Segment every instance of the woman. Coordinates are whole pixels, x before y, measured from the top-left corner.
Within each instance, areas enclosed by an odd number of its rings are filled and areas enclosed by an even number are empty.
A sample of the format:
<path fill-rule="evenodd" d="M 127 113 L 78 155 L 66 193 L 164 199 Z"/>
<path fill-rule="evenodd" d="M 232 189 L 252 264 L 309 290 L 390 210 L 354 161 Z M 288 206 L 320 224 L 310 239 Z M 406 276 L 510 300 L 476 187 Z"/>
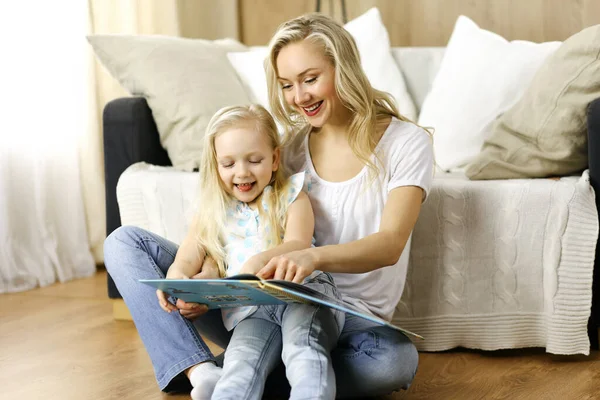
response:
<path fill-rule="evenodd" d="M 325 16 L 310 14 L 282 24 L 271 41 L 269 56 L 265 63 L 271 108 L 276 119 L 285 130 L 286 158 L 291 173 L 307 171 L 306 188 L 314 211 L 316 247 L 287 253 L 272 259 L 257 275 L 267 278 L 284 279 L 289 271 L 307 276 L 315 270 L 332 273 L 344 300 L 368 312 L 389 320 L 402 292 L 406 276 L 410 235 L 431 183 L 433 167 L 433 158 L 430 134 L 402 117 L 388 94 L 373 89 L 361 68 L 358 51 L 352 37 L 342 26 Z M 105 244 L 105 263 L 131 313 L 152 360 L 160 388 L 167 391 L 185 374 L 197 368 L 213 368 L 216 361 L 189 320 L 195 320 L 194 324 L 201 333 L 223 347 L 227 346 L 229 334 L 223 326 L 219 313 L 209 312 L 202 306 L 178 301 L 176 305 L 184 319 L 174 313 L 165 315 L 147 289 L 136 283 L 137 279 L 161 277 L 174 260 L 177 246 L 153 234 L 134 227 L 123 227 L 111 234 Z M 337 345 L 331 354 L 338 385 L 337 397 L 374 396 L 408 388 L 414 377 L 418 363 L 418 354 L 412 342 L 403 334 L 348 314 Z M 266 391 L 285 388 L 286 384 L 280 369 L 271 374 Z M 217 276 L 215 266 L 207 258 L 197 279 Z"/>

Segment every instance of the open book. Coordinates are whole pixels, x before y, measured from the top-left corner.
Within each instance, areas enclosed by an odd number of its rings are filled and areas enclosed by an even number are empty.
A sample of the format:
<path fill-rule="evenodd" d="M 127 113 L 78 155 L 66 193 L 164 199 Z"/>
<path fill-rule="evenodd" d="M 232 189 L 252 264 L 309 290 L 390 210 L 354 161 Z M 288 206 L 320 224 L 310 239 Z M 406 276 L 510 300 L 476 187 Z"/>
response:
<path fill-rule="evenodd" d="M 205 304 L 211 309 L 273 304 L 300 303 L 321 305 L 336 309 L 346 313 L 351 314 L 399 331 L 415 338 L 424 339 L 419 335 L 401 328 L 373 315 L 367 313 L 347 303 L 325 295 L 305 286 L 288 281 L 280 280 L 265 280 L 254 275 L 245 274 L 219 279 L 187 279 L 183 280 L 167 279 L 141 280 L 140 281 L 163 291 L 174 297 L 189 302 Z"/>

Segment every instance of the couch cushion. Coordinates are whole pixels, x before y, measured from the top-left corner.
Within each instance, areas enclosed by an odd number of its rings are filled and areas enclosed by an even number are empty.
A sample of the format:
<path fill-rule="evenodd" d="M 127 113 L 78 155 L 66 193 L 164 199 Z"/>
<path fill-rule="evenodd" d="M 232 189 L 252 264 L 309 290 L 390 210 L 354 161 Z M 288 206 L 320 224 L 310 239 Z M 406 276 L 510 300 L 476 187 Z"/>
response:
<path fill-rule="evenodd" d="M 492 179 L 538 177 L 572 174 L 587 167 L 587 155 L 586 110 L 589 103 L 600 96 L 600 24 L 586 29 L 570 37 L 543 65 L 519 102 L 496 121 L 492 135 L 485 143 L 482 151 L 466 170 L 466 174 L 472 179 Z"/>
<path fill-rule="evenodd" d="M 420 125 L 434 128 L 434 148 L 438 165 L 445 170 L 462 167 L 472 160 L 479 153 L 484 142 L 491 134 L 491 125 L 496 118 L 515 104 L 521 96 L 544 60 L 560 46 L 560 42 L 535 43 L 523 41 L 509 41 L 492 32 L 481 29 L 471 19 L 461 15 L 457 21 L 446 50 L 438 73 L 433 83 L 431 91 L 425 100 L 418 121 Z"/>
<path fill-rule="evenodd" d="M 232 39 L 213 41 L 162 36 L 126 35 L 90 35 L 88 39 L 100 61 L 120 84 L 132 94 L 145 97 L 152 111 L 160 136 L 161 144 L 167 151 L 174 166 L 186 170 L 191 170 L 199 165 L 202 140 L 207 124 L 214 113 L 223 106 L 248 103 L 249 99 L 226 57 L 226 52 L 245 50 L 245 46 Z"/>
<path fill-rule="evenodd" d="M 404 77 L 408 92 L 413 100 L 417 114 L 418 115 L 422 107 L 424 101 L 431 88 L 433 81 L 439 70 L 441 62 L 443 58 L 445 47 L 392 47 L 392 54 Z"/>

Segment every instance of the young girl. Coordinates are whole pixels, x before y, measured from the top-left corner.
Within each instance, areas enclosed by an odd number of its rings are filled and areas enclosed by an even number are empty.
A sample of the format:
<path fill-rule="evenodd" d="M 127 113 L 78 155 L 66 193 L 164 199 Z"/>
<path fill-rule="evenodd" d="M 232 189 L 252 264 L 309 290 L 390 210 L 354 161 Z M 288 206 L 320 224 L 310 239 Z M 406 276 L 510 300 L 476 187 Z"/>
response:
<path fill-rule="evenodd" d="M 284 23 L 273 36 L 266 64 L 270 102 L 275 117 L 286 131 L 285 160 L 292 172 L 306 172 L 305 185 L 315 216 L 315 247 L 291 251 L 270 260 L 258 275 L 264 277 L 283 278 L 301 268 L 305 276 L 316 270 L 335 273 L 335 281 L 343 299 L 366 311 L 389 320 L 402 293 L 407 271 L 411 233 L 432 182 L 433 156 L 430 134 L 403 118 L 389 95 L 372 88 L 361 67 L 358 51 L 352 37 L 340 24 L 322 15 L 310 14 Z M 156 235 L 135 227 L 122 227 L 111 234 L 105 243 L 105 263 L 129 309 L 151 357 L 161 390 L 175 389 L 193 366 L 215 360 L 189 320 L 194 320 L 198 330 L 220 346 L 227 347 L 230 335 L 212 313 L 201 306 L 180 301 L 175 305 L 184 319 L 157 318 L 160 309 L 147 289 L 133 283 L 138 279 L 160 277 L 173 261 L 177 246 Z M 347 315 L 338 342 L 331 354 L 337 384 L 336 397 L 365 397 L 382 395 L 409 387 L 417 370 L 418 354 L 412 342 L 399 332 Z M 281 393 L 288 388 L 285 379 L 269 379 L 265 391 Z M 211 258 L 205 258 L 200 276 L 216 276 Z M 279 365 L 272 377 L 282 372 Z"/>
<path fill-rule="evenodd" d="M 209 253 L 217 264 L 221 276 L 230 276 L 242 273 L 256 274 L 272 258 L 284 253 L 311 247 L 315 219 L 307 196 L 303 191 L 304 173 L 288 177 L 280 166 L 280 151 L 279 136 L 273 118 L 262 106 L 253 105 L 227 107 L 216 113 L 207 127 L 200 170 L 199 200 L 200 206 L 193 224 L 167 273 L 166 278 L 188 278 L 200 273 L 205 256 Z M 211 364 L 202 364 L 190 373 L 193 399 L 230 398 L 261 399 L 267 376 L 282 358 L 292 390 L 291 398 L 335 399 L 335 379 L 329 353 L 337 341 L 343 324 L 343 313 L 328 308 L 297 304 L 283 306 L 244 307 L 222 310 L 224 326 L 233 333 L 226 351 L 222 372 Z M 284 279 L 300 283 L 307 281 L 306 285 L 333 297 L 339 298 L 330 275 L 316 271 L 308 276 L 303 269 L 289 270 Z M 161 307 L 166 311 L 177 310 L 159 293 Z"/>

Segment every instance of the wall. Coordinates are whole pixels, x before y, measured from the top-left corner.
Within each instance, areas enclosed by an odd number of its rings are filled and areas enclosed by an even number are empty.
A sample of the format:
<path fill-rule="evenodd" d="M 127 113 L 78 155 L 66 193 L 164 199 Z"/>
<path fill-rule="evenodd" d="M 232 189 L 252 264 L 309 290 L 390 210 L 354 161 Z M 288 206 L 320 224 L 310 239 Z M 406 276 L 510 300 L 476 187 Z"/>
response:
<path fill-rule="evenodd" d="M 588 26 L 600 24 L 600 0 L 346 0 L 347 16 L 349 20 L 359 15 L 371 7 L 379 7 L 393 46 L 442 46 L 446 45 L 457 17 L 462 14 L 471 18 L 482 28 L 493 31 L 510 40 L 520 39 L 538 42 L 557 40 L 563 41 L 570 36 Z M 316 6 L 317 0 L 239 0 L 240 16 L 240 32 L 242 41 L 249 45 L 265 45 L 280 23 L 304 13 L 314 11 Z M 338 0 L 321 0 L 322 10 L 341 21 L 341 10 Z"/>

